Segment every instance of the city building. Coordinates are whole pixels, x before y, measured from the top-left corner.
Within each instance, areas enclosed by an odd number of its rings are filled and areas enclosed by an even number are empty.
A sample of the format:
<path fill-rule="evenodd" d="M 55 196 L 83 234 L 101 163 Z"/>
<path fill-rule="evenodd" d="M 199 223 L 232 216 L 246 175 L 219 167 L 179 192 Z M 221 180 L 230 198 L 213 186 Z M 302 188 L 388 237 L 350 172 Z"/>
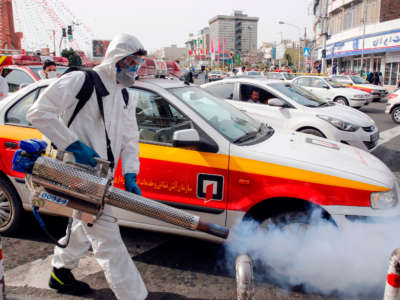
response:
<path fill-rule="evenodd" d="M 186 52 L 186 48 L 183 47 L 181 48 L 174 44 L 168 47 L 163 47 L 155 52 L 154 55 L 156 58 L 165 60 L 166 61 L 174 61 L 178 59 L 183 59 L 181 58 L 185 57 Z"/>
<path fill-rule="evenodd" d="M 337 63 L 339 72 L 345 73 L 378 72 L 382 72 L 385 85 L 395 85 L 400 78 L 399 74 L 400 56 L 400 0 L 314 0 L 314 14 L 316 17 L 314 25 L 314 31 L 316 35 L 316 59 L 322 59 L 322 45 L 321 34 L 323 31 L 321 24 L 323 14 L 324 1 L 328 1 L 327 11 L 328 19 L 328 26 L 327 27 L 328 37 L 326 45 L 326 57 L 329 64 Z"/>
<path fill-rule="evenodd" d="M 257 52 L 258 17 L 249 17 L 241 11 L 234 11 L 233 15 L 228 16 L 226 15 L 217 15 L 209 20 L 210 42 L 217 53 L 225 53 L 225 59 L 233 54 L 239 56 L 248 60 L 252 57 L 256 58 Z"/>

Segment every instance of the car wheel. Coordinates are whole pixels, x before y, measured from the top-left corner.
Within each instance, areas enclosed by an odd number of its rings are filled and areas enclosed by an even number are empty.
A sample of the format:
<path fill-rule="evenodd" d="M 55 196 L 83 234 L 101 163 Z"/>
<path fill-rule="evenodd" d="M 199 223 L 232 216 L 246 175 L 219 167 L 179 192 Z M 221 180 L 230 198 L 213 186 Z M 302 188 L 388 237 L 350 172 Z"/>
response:
<path fill-rule="evenodd" d="M 394 108 L 391 113 L 392 120 L 396 123 L 400 124 L 400 106 L 398 106 Z"/>
<path fill-rule="evenodd" d="M 18 195 L 14 188 L 9 182 L 2 178 L 0 178 L 0 234 L 10 233 L 16 230 L 20 223 L 21 218 L 23 211 L 22 205 Z"/>
<path fill-rule="evenodd" d="M 273 228 L 276 228 L 282 231 L 290 232 L 295 233 L 305 232 L 309 228 L 310 224 L 310 216 L 307 212 L 292 211 L 294 212 L 289 212 L 281 214 L 277 216 L 271 217 L 259 223 L 262 229 L 269 230 Z"/>
<path fill-rule="evenodd" d="M 324 138 L 325 136 L 324 137 L 323 133 L 316 129 L 312 128 L 306 128 L 299 131 L 300 132 L 307 134 L 310 134 L 315 136 L 322 137 Z"/>
<path fill-rule="evenodd" d="M 346 98 L 344 97 L 337 97 L 334 101 L 337 103 L 344 104 L 342 105 L 346 105 L 348 106 L 349 104 Z"/>

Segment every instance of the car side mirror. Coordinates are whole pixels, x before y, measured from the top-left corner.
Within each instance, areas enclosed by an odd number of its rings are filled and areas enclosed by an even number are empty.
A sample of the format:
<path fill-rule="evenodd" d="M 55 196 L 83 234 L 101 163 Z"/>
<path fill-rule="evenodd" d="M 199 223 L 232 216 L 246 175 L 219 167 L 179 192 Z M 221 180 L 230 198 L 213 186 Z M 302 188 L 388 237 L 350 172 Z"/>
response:
<path fill-rule="evenodd" d="M 178 147 L 196 146 L 200 144 L 200 137 L 198 132 L 196 129 L 190 128 L 192 129 L 186 129 L 178 130 L 173 133 L 173 139 L 172 137 L 173 142 L 173 146 Z"/>
<path fill-rule="evenodd" d="M 322 88 L 326 89 L 330 89 L 331 88 L 327 85 L 325 84 L 321 86 L 323 87 Z"/>
<path fill-rule="evenodd" d="M 282 107 L 286 107 L 286 103 L 282 100 L 278 98 L 271 98 L 269 99 L 268 100 L 268 104 L 269 106 Z"/>

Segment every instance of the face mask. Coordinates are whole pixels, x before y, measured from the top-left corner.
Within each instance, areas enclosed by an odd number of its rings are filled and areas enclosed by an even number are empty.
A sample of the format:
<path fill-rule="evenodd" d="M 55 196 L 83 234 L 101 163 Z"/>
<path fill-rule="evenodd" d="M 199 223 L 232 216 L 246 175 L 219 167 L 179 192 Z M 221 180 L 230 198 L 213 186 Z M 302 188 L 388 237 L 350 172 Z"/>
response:
<path fill-rule="evenodd" d="M 57 75 L 56 71 L 51 71 L 47 72 L 47 78 L 49 79 L 58 77 L 57 76 Z"/>
<path fill-rule="evenodd" d="M 133 85 L 134 84 L 137 73 L 126 69 L 122 69 L 118 72 L 117 73 L 117 81 L 122 85 L 125 87 L 129 87 Z"/>

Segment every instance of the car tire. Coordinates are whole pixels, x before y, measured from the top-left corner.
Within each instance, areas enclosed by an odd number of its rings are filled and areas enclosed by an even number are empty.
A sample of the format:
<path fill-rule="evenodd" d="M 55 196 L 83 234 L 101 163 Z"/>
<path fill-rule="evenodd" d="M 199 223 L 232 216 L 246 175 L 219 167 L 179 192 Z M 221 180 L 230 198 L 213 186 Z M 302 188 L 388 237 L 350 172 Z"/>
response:
<path fill-rule="evenodd" d="M 391 114 L 392 119 L 395 123 L 400 124 L 400 106 L 395 107 L 392 111 Z"/>
<path fill-rule="evenodd" d="M 20 223 L 23 212 L 22 204 L 18 195 L 15 189 L 11 184 L 11 183 L 3 178 L 0 178 L 0 234 L 7 234 L 16 231 Z"/>
<path fill-rule="evenodd" d="M 306 129 L 302 129 L 298 131 L 303 133 L 312 135 L 325 138 L 325 135 L 324 137 L 323 133 L 316 129 L 312 128 L 304 128 Z"/>
<path fill-rule="evenodd" d="M 272 228 L 276 228 L 283 231 L 287 230 L 292 231 L 297 228 L 299 232 L 300 231 L 305 231 L 309 228 L 310 222 L 310 217 L 311 217 L 308 213 L 301 211 L 291 211 L 293 212 L 288 212 L 277 215 L 266 219 L 259 223 L 260 228 L 267 230 Z"/>
<path fill-rule="evenodd" d="M 349 104 L 346 98 L 341 96 L 336 98 L 335 97 L 334 102 L 339 103 L 344 105 L 349 106 Z"/>

